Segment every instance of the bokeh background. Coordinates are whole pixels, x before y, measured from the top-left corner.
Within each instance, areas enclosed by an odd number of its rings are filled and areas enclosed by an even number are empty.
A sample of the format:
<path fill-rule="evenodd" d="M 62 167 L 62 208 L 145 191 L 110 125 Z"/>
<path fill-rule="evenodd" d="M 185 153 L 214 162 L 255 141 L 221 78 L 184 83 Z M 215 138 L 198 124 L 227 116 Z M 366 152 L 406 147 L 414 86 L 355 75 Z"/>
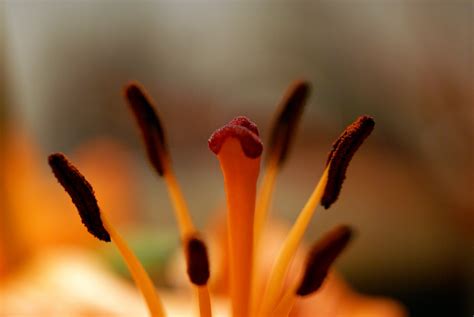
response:
<path fill-rule="evenodd" d="M 122 85 L 133 78 L 143 83 L 156 101 L 166 129 L 176 171 L 197 224 L 204 229 L 224 203 L 224 194 L 218 162 L 206 146 L 211 132 L 237 115 L 246 115 L 259 125 L 264 139 L 268 136 L 268 128 L 283 91 L 295 79 L 304 78 L 312 82 L 312 92 L 290 159 L 278 179 L 272 214 L 291 224 L 321 174 L 328 149 L 343 128 L 362 113 L 376 117 L 376 131 L 353 160 L 339 201 L 328 211 L 317 213 L 305 238 L 310 242 L 334 224 L 345 223 L 356 227 L 357 239 L 336 265 L 350 283 L 363 292 L 388 296 L 401 300 L 413 316 L 471 316 L 474 312 L 474 237 L 473 72 L 474 10 L 472 1 L 393 1 L 218 2 L 170 1 L 162 2 L 90 1 L 0 1 L 0 160 L 1 166 L 0 251 L 0 275 L 9 275 L 39 250 L 72 245 L 97 249 L 98 257 L 119 272 L 124 271 L 116 254 L 87 236 L 68 201 L 50 175 L 45 156 L 54 151 L 64 151 L 90 176 L 100 197 L 108 197 L 106 207 L 160 285 L 169 286 L 163 270 L 179 240 L 164 183 L 153 174 L 144 157 L 138 133 L 121 96 Z"/>

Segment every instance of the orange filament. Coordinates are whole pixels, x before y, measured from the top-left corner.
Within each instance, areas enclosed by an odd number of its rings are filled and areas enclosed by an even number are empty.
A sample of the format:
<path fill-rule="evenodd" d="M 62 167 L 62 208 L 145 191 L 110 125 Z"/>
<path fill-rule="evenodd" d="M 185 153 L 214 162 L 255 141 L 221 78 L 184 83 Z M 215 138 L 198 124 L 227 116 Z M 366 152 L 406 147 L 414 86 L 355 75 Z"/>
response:
<path fill-rule="evenodd" d="M 173 205 L 182 241 L 186 241 L 187 238 L 192 235 L 195 234 L 196 230 L 192 222 L 188 208 L 182 192 L 178 182 L 172 169 L 170 161 L 166 159 L 166 164 L 167 166 L 165 170 L 164 175 L 170 199 Z"/>
<path fill-rule="evenodd" d="M 273 192 L 275 185 L 276 178 L 279 168 L 278 162 L 275 158 L 271 158 L 269 162 L 265 169 L 263 180 L 259 190 L 257 202 L 256 204 L 255 215 L 254 233 L 255 235 L 254 240 L 257 245 L 260 239 L 263 228 L 267 217 L 268 211 L 270 205 Z"/>
<path fill-rule="evenodd" d="M 287 317 L 290 313 L 298 297 L 295 293 L 296 291 L 296 286 L 292 287 L 285 292 L 281 299 L 272 313 L 272 316 L 279 317 Z"/>
<path fill-rule="evenodd" d="M 137 286 L 140 290 L 147 304 L 152 317 L 164 317 L 165 315 L 161 301 L 148 275 L 139 261 L 123 239 L 114 228 L 102 212 L 101 214 L 101 218 L 105 228 L 110 235 L 113 241 L 116 245 L 126 263 L 129 270 Z"/>
<path fill-rule="evenodd" d="M 217 156 L 218 156 L 223 174 L 226 192 L 228 209 L 228 224 L 230 259 L 230 290 L 232 302 L 232 316 L 236 317 L 245 316 L 249 316 L 250 306 L 251 277 L 253 249 L 253 228 L 256 193 L 256 184 L 259 172 L 260 157 L 254 158 L 248 157 L 242 150 L 241 143 L 236 137 L 229 137 L 223 144 Z"/>
<path fill-rule="evenodd" d="M 199 307 L 200 317 L 212 317 L 212 313 L 211 306 L 209 291 L 207 285 L 203 285 L 205 286 L 196 286 L 197 294 L 198 292 Z"/>
<path fill-rule="evenodd" d="M 255 211 L 254 236 L 254 253 L 253 257 L 252 280 L 251 306 L 252 312 L 255 312 L 258 300 L 261 295 L 257 293 L 261 288 L 262 281 L 261 281 L 258 263 L 260 263 L 261 246 L 260 241 L 262 233 L 267 217 L 276 181 L 276 178 L 279 168 L 276 157 L 270 159 L 264 173 L 263 180 L 259 189 Z"/>
<path fill-rule="evenodd" d="M 329 164 L 324 171 L 322 176 L 306 204 L 302 210 L 284 242 L 282 247 L 271 271 L 269 279 L 267 283 L 260 312 L 265 315 L 268 315 L 276 304 L 279 298 L 282 284 L 289 266 L 308 226 L 316 208 L 320 202 L 326 186 L 328 173 Z"/>

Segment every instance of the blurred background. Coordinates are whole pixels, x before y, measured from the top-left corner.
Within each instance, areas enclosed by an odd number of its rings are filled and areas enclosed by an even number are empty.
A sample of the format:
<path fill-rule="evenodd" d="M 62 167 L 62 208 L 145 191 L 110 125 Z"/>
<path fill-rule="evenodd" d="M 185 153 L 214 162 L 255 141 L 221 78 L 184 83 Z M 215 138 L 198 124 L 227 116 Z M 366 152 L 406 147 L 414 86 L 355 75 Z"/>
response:
<path fill-rule="evenodd" d="M 279 177 L 271 214 L 290 225 L 304 204 L 323 169 L 328 150 L 339 133 L 361 113 L 375 116 L 377 129 L 352 162 L 339 200 L 330 210 L 317 213 L 306 236 L 308 242 L 318 238 L 322 231 L 342 222 L 357 229 L 357 238 L 336 266 L 350 283 L 361 292 L 392 297 L 402 302 L 413 316 L 471 316 L 474 312 L 474 106 L 473 72 L 474 10 L 472 1 L 307 1 L 299 3 L 269 2 L 175 2 L 0 1 L 0 178 L 0 276 L 9 276 L 40 250 L 73 246 L 94 249 L 98 257 L 118 272 L 126 272 L 114 250 L 97 242 L 85 232 L 71 205 L 51 175 L 45 159 L 50 152 L 62 151 L 72 158 L 94 185 L 99 199 L 160 285 L 169 286 L 164 268 L 180 242 L 164 183 L 154 175 L 145 158 L 136 128 L 122 98 L 121 89 L 131 78 L 141 81 L 155 99 L 167 133 L 175 169 L 197 225 L 205 229 L 225 202 L 221 173 L 216 159 L 206 146 L 211 132 L 237 115 L 246 115 L 259 125 L 264 141 L 276 107 L 289 83 L 302 77 L 312 82 L 312 92 L 289 161 Z"/>

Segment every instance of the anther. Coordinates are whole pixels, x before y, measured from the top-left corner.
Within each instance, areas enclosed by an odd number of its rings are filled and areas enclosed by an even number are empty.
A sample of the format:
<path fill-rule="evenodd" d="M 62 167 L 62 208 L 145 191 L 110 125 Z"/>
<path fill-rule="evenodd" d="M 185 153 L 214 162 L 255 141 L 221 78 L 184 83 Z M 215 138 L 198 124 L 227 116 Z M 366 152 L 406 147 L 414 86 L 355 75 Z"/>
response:
<path fill-rule="evenodd" d="M 81 218 L 82 222 L 90 233 L 97 238 L 104 241 L 109 242 L 111 241 L 109 234 L 103 225 L 98 204 L 92 187 L 86 179 L 69 161 L 63 153 L 54 153 L 49 156 L 48 161 L 56 178 L 69 195 L 77 209 Z"/>
<path fill-rule="evenodd" d="M 374 128 L 375 123 L 372 117 L 366 116 L 361 116 L 353 123 L 347 127 L 333 145 L 327 159 L 326 166 L 329 165 L 328 178 L 327 184 L 320 204 L 327 210 L 337 199 L 344 181 L 347 168 L 354 154 L 363 142 L 370 134 Z"/>
<path fill-rule="evenodd" d="M 327 276 L 328 271 L 331 265 L 345 248 L 349 242 L 352 236 L 352 230 L 347 226 L 339 226 L 329 232 L 320 240 L 315 243 L 311 248 L 307 256 L 305 270 L 300 284 L 296 292 L 297 295 L 302 296 L 306 296 L 318 290 Z"/>
<path fill-rule="evenodd" d="M 186 241 L 185 246 L 185 252 L 187 264 L 187 272 L 190 279 L 193 284 L 200 286 L 206 285 L 210 276 L 208 255 L 206 246 L 203 240 L 195 236 L 193 236 Z"/>
<path fill-rule="evenodd" d="M 149 161 L 156 170 L 161 176 L 164 174 L 166 166 L 164 161 L 168 155 L 168 150 L 162 125 L 155 109 L 151 99 L 138 82 L 132 82 L 125 86 L 124 91 L 125 98 L 126 98 L 141 131 Z"/>
<path fill-rule="evenodd" d="M 277 164 L 279 165 L 283 164 L 286 159 L 288 154 L 305 105 L 310 91 L 309 83 L 302 81 L 295 81 L 289 88 L 284 97 L 278 114 L 272 128 L 269 143 L 269 149 L 268 158 L 272 158 L 276 155 Z"/>

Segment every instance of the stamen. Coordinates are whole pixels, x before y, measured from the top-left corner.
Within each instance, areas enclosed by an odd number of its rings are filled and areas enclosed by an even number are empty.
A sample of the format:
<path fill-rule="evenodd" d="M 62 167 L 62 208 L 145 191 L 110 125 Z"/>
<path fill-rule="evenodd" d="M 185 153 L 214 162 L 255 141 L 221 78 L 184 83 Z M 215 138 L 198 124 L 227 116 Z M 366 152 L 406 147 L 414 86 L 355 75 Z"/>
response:
<path fill-rule="evenodd" d="M 228 227 L 230 258 L 230 290 L 232 302 L 232 313 L 233 317 L 249 316 L 250 308 L 251 272 L 252 268 L 254 212 L 255 208 L 256 184 L 259 172 L 260 158 L 263 148 L 255 125 L 246 118 L 240 116 L 212 134 L 209 140 L 209 147 L 218 157 L 223 174 L 228 206 Z"/>
<path fill-rule="evenodd" d="M 92 187 L 82 174 L 68 161 L 64 154 L 60 153 L 54 153 L 49 156 L 48 161 L 56 178 L 69 195 L 77 209 L 83 223 L 91 234 L 100 240 L 107 242 L 111 241 L 109 234 L 103 225 L 100 214 L 100 210 Z"/>
<path fill-rule="evenodd" d="M 323 196 L 320 203 L 327 209 L 336 201 L 340 192 L 345 176 L 347 168 L 354 154 L 363 142 L 370 134 L 374 128 L 375 123 L 372 117 L 366 116 L 361 116 L 353 123 L 347 127 L 338 139 L 334 143 L 327 159 L 326 166 L 329 165 L 328 182 Z"/>
<path fill-rule="evenodd" d="M 75 205 L 78 210 L 83 222 L 86 226 L 91 234 L 104 241 L 110 241 L 110 236 L 116 245 L 128 267 L 131 274 L 137 286 L 141 291 L 144 298 L 148 306 L 151 316 L 156 317 L 163 317 L 165 316 L 161 301 L 148 275 L 136 257 L 119 234 L 100 210 L 91 185 L 86 179 L 68 160 L 62 153 L 56 153 L 49 156 L 49 162 L 54 174 L 60 183 L 72 199 Z"/>
<path fill-rule="evenodd" d="M 297 81 L 290 86 L 284 97 L 277 117 L 271 129 L 271 135 L 269 145 L 269 154 L 262 184 L 259 193 L 257 203 L 255 221 L 255 226 L 256 242 L 259 238 L 267 215 L 268 208 L 272 195 L 277 171 L 284 163 L 288 155 L 293 138 L 300 120 L 301 116 L 309 91 L 309 84 L 301 81 Z"/>
<path fill-rule="evenodd" d="M 256 291 L 259 287 L 258 274 L 257 270 L 258 256 L 261 253 L 259 243 L 268 212 L 275 185 L 276 175 L 285 162 L 289 152 L 308 96 L 310 88 L 309 83 L 302 81 L 295 81 L 287 90 L 280 104 L 277 115 L 270 130 L 270 138 L 263 180 L 260 186 L 257 197 L 257 204 L 255 210 L 254 241 L 255 245 L 254 252 L 254 260 L 252 288 L 252 307 L 255 308 L 259 295 Z"/>
<path fill-rule="evenodd" d="M 170 198 L 172 202 L 180 231 L 181 241 L 184 243 L 196 234 L 196 230 L 192 221 L 185 199 L 173 170 L 164 131 L 158 115 L 154 108 L 151 98 L 147 95 L 141 85 L 136 82 L 131 82 L 125 88 L 125 96 L 135 117 L 143 136 L 145 146 L 147 151 L 148 159 L 160 176 L 164 176 Z M 188 261 L 188 272 L 192 283 L 196 285 L 199 302 L 201 317 L 211 317 L 210 296 L 206 285 L 208 276 L 202 285 L 193 280 L 193 278 L 203 278 L 205 274 L 202 276 L 192 276 L 191 272 L 194 273 L 195 267 L 190 267 L 191 262 Z M 207 252 L 203 244 L 206 255 L 207 262 Z M 207 276 L 209 273 L 209 269 L 207 269 Z"/>
<path fill-rule="evenodd" d="M 334 144 L 321 179 L 301 212 L 289 233 L 284 243 L 276 260 L 268 281 L 261 309 L 264 314 L 269 314 L 276 303 L 281 290 L 282 283 L 291 261 L 319 202 L 326 208 L 327 208 L 335 201 L 340 191 L 347 167 L 354 153 L 374 128 L 374 122 L 372 118 L 367 116 L 362 116 L 347 128 L 344 132 Z"/>
<path fill-rule="evenodd" d="M 257 270 L 257 264 L 259 261 L 260 247 L 259 243 L 263 228 L 266 221 L 278 171 L 282 167 L 285 162 L 287 157 L 308 96 L 310 88 L 309 83 L 302 81 L 296 81 L 290 85 L 282 100 L 276 117 L 270 131 L 269 152 L 263 176 L 263 180 L 258 191 L 255 215 L 254 235 L 254 264 L 252 282 L 252 307 L 254 310 L 260 294 L 256 292 L 261 282 Z"/>
<path fill-rule="evenodd" d="M 279 303 L 273 312 L 273 316 L 284 317 L 288 316 L 298 297 L 305 297 L 319 290 L 327 275 L 330 267 L 336 259 L 346 247 L 352 236 L 352 230 L 347 226 L 339 226 L 326 233 L 322 239 L 317 241 L 310 249 L 307 256 L 303 275 L 299 284 L 295 284 L 286 291 Z"/>
<path fill-rule="evenodd" d="M 164 176 L 167 186 L 169 195 L 174 207 L 175 214 L 178 221 L 182 242 L 189 236 L 195 233 L 195 229 L 190 216 L 187 205 L 178 182 L 173 171 L 164 131 L 158 115 L 154 108 L 153 103 L 139 83 L 132 82 L 125 86 L 125 96 L 138 124 L 142 134 L 147 153 L 148 159 L 160 176 Z"/>

